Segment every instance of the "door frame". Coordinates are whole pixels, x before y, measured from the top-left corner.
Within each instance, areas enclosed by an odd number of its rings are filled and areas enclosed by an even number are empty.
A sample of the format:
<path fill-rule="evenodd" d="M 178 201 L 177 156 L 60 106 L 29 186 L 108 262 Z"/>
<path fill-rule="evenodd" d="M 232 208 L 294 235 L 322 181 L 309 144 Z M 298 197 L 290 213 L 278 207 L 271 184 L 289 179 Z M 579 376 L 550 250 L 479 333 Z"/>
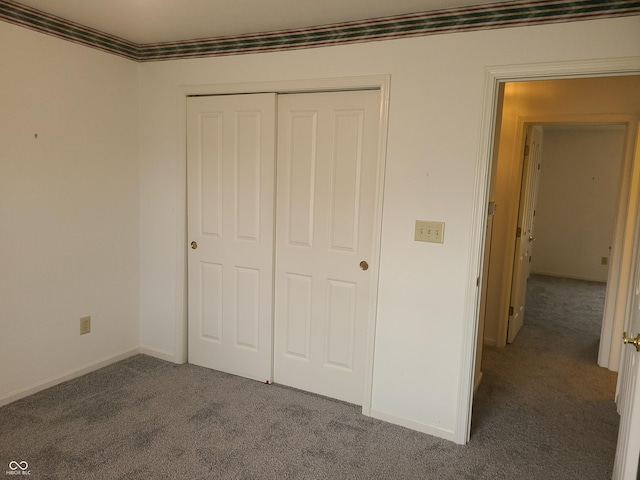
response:
<path fill-rule="evenodd" d="M 557 115 L 542 114 L 536 115 L 517 116 L 515 151 L 523 151 L 527 128 L 531 126 L 566 125 L 625 125 L 625 131 L 621 175 L 617 191 L 615 224 L 612 240 L 603 318 L 598 355 L 598 365 L 614 371 L 618 370 L 621 349 L 619 339 L 622 332 L 630 269 L 632 243 L 625 236 L 625 229 L 633 227 L 633 215 L 635 210 L 631 179 L 634 167 L 635 123 L 638 119 L 638 115 L 626 114 L 567 114 Z M 505 272 L 503 274 L 502 290 L 504 294 L 500 306 L 500 317 L 498 323 L 498 338 L 495 346 L 504 347 L 507 343 L 508 315 L 510 300 L 506 292 L 510 290 L 512 279 L 508 264 L 513 261 L 513 255 L 506 257 L 514 250 L 507 250 L 504 255 Z M 519 193 L 522 187 L 518 185 L 513 191 Z M 517 172 L 520 177 L 522 169 L 521 165 Z M 513 218 L 513 226 L 517 223 L 517 218 Z"/>
<path fill-rule="evenodd" d="M 601 76 L 615 76 L 640 74 L 640 57 L 622 57 L 613 59 L 500 66 L 490 66 L 484 69 L 484 92 L 478 140 L 477 158 L 469 244 L 469 258 L 464 308 L 464 325 L 461 343 L 462 356 L 459 373 L 457 410 L 454 441 L 460 444 L 466 444 L 470 437 L 477 333 L 478 329 L 482 271 L 486 220 L 486 207 L 488 203 L 491 171 L 496 125 L 496 110 L 498 103 L 500 83 L 522 80 L 562 79 Z"/>
<path fill-rule="evenodd" d="M 178 120 L 178 145 L 185 147 L 178 153 L 180 159 L 176 173 L 178 187 L 176 194 L 177 201 L 176 218 L 177 226 L 176 249 L 177 253 L 176 272 L 176 289 L 175 360 L 181 363 L 187 363 L 188 341 L 187 222 L 187 159 L 186 154 L 187 120 L 187 98 L 191 96 L 247 94 L 254 93 L 308 93 L 365 90 L 380 90 L 380 108 L 377 171 L 374 213 L 373 264 L 370 268 L 372 272 L 371 279 L 370 313 L 367 324 L 364 390 L 362 413 L 370 417 L 373 386 L 373 367 L 378 297 L 378 285 L 382 229 L 382 219 L 390 86 L 391 75 L 372 76 L 261 82 L 249 83 L 232 83 L 179 86 L 177 94 Z"/>

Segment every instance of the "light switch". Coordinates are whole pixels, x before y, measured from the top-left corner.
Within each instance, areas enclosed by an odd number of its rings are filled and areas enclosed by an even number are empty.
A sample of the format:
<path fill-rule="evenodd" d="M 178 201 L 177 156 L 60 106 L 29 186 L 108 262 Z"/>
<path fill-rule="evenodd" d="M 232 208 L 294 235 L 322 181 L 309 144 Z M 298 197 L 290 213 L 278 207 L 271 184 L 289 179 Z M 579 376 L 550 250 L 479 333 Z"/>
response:
<path fill-rule="evenodd" d="M 436 243 L 444 243 L 444 222 L 416 220 L 415 227 L 415 235 L 414 240 L 418 241 Z"/>

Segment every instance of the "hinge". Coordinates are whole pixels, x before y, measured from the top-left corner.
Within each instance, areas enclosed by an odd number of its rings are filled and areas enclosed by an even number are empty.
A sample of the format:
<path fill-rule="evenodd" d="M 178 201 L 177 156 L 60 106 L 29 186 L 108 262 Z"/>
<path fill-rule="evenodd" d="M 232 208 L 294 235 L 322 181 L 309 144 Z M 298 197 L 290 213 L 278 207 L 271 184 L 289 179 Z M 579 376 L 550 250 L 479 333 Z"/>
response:
<path fill-rule="evenodd" d="M 522 233 L 522 231 L 521 227 L 517 227 L 516 234 L 516 238 L 521 237 Z"/>
<path fill-rule="evenodd" d="M 537 169 L 540 170 L 541 166 L 540 162 L 539 164 L 538 162 Z"/>
<path fill-rule="evenodd" d="M 496 204 L 495 202 L 489 202 L 488 207 L 487 214 L 491 216 L 491 215 L 495 215 L 496 209 L 497 209 Z"/>
<path fill-rule="evenodd" d="M 476 286 L 479 286 L 480 284 L 480 277 L 477 277 Z"/>
<path fill-rule="evenodd" d="M 524 154 L 525 156 L 529 155 L 530 150 L 530 146 L 531 145 L 527 144 L 524 149 Z"/>
<path fill-rule="evenodd" d="M 514 312 L 514 308 L 515 307 L 511 306 L 509 308 L 509 316 L 513 316 Z"/>

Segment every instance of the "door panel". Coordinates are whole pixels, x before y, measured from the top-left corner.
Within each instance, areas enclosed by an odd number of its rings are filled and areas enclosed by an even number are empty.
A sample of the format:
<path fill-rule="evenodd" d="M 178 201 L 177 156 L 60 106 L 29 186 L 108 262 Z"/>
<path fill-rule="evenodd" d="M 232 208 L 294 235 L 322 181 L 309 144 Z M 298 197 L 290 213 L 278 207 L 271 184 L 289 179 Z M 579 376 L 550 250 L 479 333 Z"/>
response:
<path fill-rule="evenodd" d="M 222 342 L 222 325 L 223 321 L 222 308 L 223 303 L 222 299 L 223 287 L 222 277 L 223 267 L 221 264 L 215 264 L 202 261 L 199 266 L 201 271 L 201 283 L 197 285 L 199 292 L 207 292 L 206 295 L 199 294 L 198 297 L 201 297 L 201 309 L 202 337 L 218 342 Z M 193 304 L 192 308 L 197 306 Z"/>
<path fill-rule="evenodd" d="M 514 262 L 510 306 L 510 314 L 508 328 L 507 342 L 512 343 L 523 326 L 527 283 L 530 272 L 530 264 L 535 234 L 535 210 L 537 198 L 541 160 L 542 141 L 543 137 L 542 128 L 538 126 L 530 127 L 524 159 L 521 192 L 518 219 L 518 227 L 520 235 L 516 237 L 515 257 Z"/>
<path fill-rule="evenodd" d="M 302 112 L 291 112 L 288 124 L 290 131 L 290 142 L 286 153 L 289 160 L 289 167 L 285 178 L 288 189 L 288 215 L 282 219 L 286 222 L 285 228 L 289 244 L 311 247 L 314 227 L 314 196 L 316 161 L 317 129 L 317 112 Z"/>
<path fill-rule="evenodd" d="M 353 355 L 354 337 L 356 322 L 356 295 L 357 285 L 352 282 L 342 282 L 334 280 L 328 280 L 327 305 L 327 331 L 325 343 L 327 364 L 351 370 L 353 367 Z"/>
<path fill-rule="evenodd" d="M 359 213 L 359 201 L 360 177 L 362 157 L 361 147 L 364 111 L 334 112 L 334 131 L 332 137 L 335 143 L 331 158 L 332 162 L 331 168 L 332 172 L 330 202 L 331 206 L 329 222 L 330 234 L 330 245 L 331 249 L 357 251 L 357 240 Z"/>
<path fill-rule="evenodd" d="M 362 405 L 363 394 L 366 328 L 369 315 L 371 274 L 359 266 L 361 261 L 372 262 L 373 211 L 377 171 L 379 115 L 379 91 L 281 95 L 278 101 L 278 189 L 277 196 L 274 378 L 276 382 Z"/>
<path fill-rule="evenodd" d="M 263 381 L 272 379 L 271 364 L 272 352 L 273 241 L 275 138 L 274 139 L 276 94 L 189 97 L 187 107 L 188 239 L 197 243 L 197 249 L 190 248 L 188 261 L 189 299 L 189 362 L 199 365 Z"/>
<path fill-rule="evenodd" d="M 284 291 L 279 292 L 284 298 L 285 311 L 281 312 L 285 321 L 285 329 L 284 333 L 285 345 L 284 355 L 301 358 L 307 360 L 309 359 L 312 303 L 312 277 L 308 275 L 302 275 L 285 273 L 286 282 L 284 287 Z"/>

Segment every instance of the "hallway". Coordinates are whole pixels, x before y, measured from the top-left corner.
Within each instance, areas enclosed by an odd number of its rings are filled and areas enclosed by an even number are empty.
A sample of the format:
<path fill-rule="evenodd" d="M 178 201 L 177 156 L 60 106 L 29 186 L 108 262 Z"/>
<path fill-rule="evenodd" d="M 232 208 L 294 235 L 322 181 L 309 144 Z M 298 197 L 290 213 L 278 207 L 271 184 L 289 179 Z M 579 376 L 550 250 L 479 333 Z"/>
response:
<path fill-rule="evenodd" d="M 617 437 L 619 418 L 613 401 L 616 387 L 616 373 L 597 366 L 598 345 L 606 284 L 537 275 L 531 275 L 528 284 L 524 326 L 514 343 L 504 348 L 484 347 L 483 366 L 484 377 L 474 401 L 471 443 L 492 442 L 496 448 L 495 454 L 510 458 L 523 478 L 540 479 L 605 479 L 611 477 Z"/>

